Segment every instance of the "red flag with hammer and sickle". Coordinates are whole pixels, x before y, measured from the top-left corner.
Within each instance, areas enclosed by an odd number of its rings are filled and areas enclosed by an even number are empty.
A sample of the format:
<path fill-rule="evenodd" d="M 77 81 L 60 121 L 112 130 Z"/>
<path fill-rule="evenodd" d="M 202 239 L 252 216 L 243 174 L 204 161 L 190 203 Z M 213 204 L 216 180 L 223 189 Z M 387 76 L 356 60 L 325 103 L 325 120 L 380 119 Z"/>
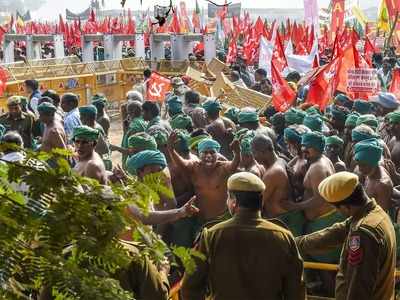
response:
<path fill-rule="evenodd" d="M 171 89 L 171 83 L 169 79 L 157 73 L 153 72 L 147 82 L 147 100 L 161 102 L 165 100 L 166 95 Z"/>

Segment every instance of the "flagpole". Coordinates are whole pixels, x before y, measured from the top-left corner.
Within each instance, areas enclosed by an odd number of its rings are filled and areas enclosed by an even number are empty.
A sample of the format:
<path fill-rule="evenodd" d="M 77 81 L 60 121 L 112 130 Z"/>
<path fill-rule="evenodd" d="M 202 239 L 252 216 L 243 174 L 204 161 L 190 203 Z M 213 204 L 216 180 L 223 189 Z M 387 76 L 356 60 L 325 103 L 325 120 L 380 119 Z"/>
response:
<path fill-rule="evenodd" d="M 387 38 L 385 48 L 389 46 L 390 46 L 391 39 L 392 39 L 395 28 L 396 28 L 399 17 L 399 11 L 397 11 L 395 19 L 392 27 L 390 31 L 388 39 Z"/>

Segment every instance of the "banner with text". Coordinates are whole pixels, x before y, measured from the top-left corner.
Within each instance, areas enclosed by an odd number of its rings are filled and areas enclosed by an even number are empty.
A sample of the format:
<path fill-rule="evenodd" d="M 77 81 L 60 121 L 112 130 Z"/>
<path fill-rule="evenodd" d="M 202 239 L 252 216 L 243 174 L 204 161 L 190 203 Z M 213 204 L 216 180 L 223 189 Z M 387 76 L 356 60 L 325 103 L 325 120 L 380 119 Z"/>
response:
<path fill-rule="evenodd" d="M 347 90 L 348 92 L 359 93 L 373 93 L 377 92 L 379 87 L 378 81 L 377 70 L 375 69 L 360 68 L 356 69 L 348 69 Z"/>

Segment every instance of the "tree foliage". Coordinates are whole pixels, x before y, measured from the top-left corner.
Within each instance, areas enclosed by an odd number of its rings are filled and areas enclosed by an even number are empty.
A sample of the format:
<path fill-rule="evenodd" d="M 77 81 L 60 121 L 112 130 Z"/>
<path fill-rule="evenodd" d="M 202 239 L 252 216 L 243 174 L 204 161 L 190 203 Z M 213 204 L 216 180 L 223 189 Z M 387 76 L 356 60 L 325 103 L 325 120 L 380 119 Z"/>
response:
<path fill-rule="evenodd" d="M 109 188 L 99 185 L 96 181 L 75 175 L 70 168 L 67 159 L 68 153 L 57 150 L 50 155 L 42 153 L 38 154 L 28 153 L 26 161 L 22 163 L 0 162 L 0 299 L 22 299 L 37 295 L 44 286 L 50 288 L 54 299 L 103 299 L 124 300 L 133 299 L 133 294 L 123 290 L 114 276 L 118 269 L 126 267 L 130 261 L 129 253 L 120 243 L 119 236 L 131 225 L 133 230 L 132 238 L 139 251 L 139 256 L 148 256 L 156 263 L 163 260 L 168 249 L 161 239 L 147 227 L 138 222 L 134 224 L 124 214 L 125 205 L 134 203 L 142 209 L 147 211 L 151 202 L 156 200 L 157 194 L 151 187 L 157 186 L 156 178 L 151 176 L 149 186 L 132 177 L 127 185 L 116 185 Z M 182 248 L 178 253 L 187 266 L 191 264 L 187 261 L 192 252 Z M 50 168 L 43 160 L 57 161 L 59 168 Z"/>

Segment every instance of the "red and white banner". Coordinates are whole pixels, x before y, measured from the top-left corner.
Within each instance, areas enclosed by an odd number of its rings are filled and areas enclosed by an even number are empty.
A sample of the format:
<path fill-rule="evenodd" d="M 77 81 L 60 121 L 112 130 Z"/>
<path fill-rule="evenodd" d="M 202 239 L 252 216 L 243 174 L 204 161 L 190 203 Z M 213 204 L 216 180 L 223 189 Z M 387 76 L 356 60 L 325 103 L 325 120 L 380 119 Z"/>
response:
<path fill-rule="evenodd" d="M 377 69 L 367 68 L 357 68 L 353 69 L 347 69 L 347 91 L 355 93 L 376 93 L 379 87 L 377 73 Z"/>
<path fill-rule="evenodd" d="M 166 95 L 171 89 L 171 83 L 169 79 L 157 73 L 153 72 L 147 82 L 147 92 L 146 96 L 147 100 L 161 102 L 165 100 L 166 96 Z"/>
<path fill-rule="evenodd" d="M 343 25 L 344 21 L 345 11 L 345 0 L 333 0 L 332 7 L 331 31 L 331 40 L 334 41 L 336 32 L 342 32 Z"/>

